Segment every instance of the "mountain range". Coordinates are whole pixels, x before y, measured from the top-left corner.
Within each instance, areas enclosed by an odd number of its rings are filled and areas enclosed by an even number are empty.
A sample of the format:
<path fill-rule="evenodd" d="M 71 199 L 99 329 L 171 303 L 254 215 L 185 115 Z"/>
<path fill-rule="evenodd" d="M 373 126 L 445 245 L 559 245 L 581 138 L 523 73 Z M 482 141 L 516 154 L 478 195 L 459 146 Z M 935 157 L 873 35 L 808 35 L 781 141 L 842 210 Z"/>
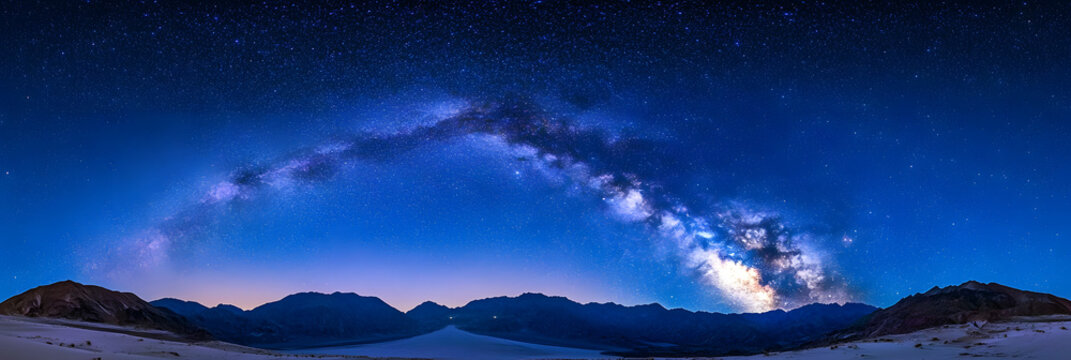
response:
<path fill-rule="evenodd" d="M 470 332 L 521 341 L 563 346 L 599 348 L 616 347 L 615 354 L 632 356 L 751 353 L 769 350 L 790 348 L 850 325 L 877 308 L 861 304 L 813 304 L 787 312 L 779 310 L 758 314 L 727 314 L 668 309 L 658 304 L 627 306 L 610 303 L 579 304 L 563 297 L 553 297 L 530 293 L 515 297 L 499 297 L 473 301 L 456 309 L 420 305 L 407 314 L 432 328 L 450 324 Z"/>
<path fill-rule="evenodd" d="M 245 312 L 225 304 L 210 309 L 198 303 L 172 299 L 153 300 L 153 305 L 181 314 L 219 339 L 240 344 L 271 348 L 289 348 L 360 343 L 412 336 L 437 330 L 450 325 L 469 332 L 540 344 L 602 349 L 622 354 L 751 353 L 764 350 L 790 348 L 850 325 L 877 308 L 861 304 L 813 304 L 788 312 L 778 310 L 760 314 L 726 314 L 667 309 L 657 304 L 626 306 L 610 303 L 581 304 L 565 298 L 528 293 L 515 297 L 500 297 L 477 300 L 454 309 L 427 301 L 404 314 L 376 298 L 347 293 L 322 294 L 302 292 Z"/>
<path fill-rule="evenodd" d="M 451 326 L 473 333 L 532 343 L 604 350 L 613 355 L 644 356 L 734 355 L 786 350 L 829 342 L 909 332 L 928 327 L 977 321 L 997 321 L 1017 316 L 1071 314 L 1071 301 L 1050 295 L 1017 290 L 997 284 L 965 283 L 910 296 L 885 310 L 862 304 L 811 304 L 794 310 L 744 314 L 728 314 L 668 309 L 656 303 L 631 307 L 612 303 L 578 303 L 566 298 L 529 293 L 514 297 L 498 297 L 476 300 L 454 309 L 428 301 L 404 313 L 377 298 L 348 293 L 298 293 L 247 311 L 227 304 L 209 308 L 199 303 L 174 299 L 161 299 L 148 303 L 133 295 L 67 281 L 33 289 L 0 303 L 0 314 L 40 317 L 54 317 L 170 331 L 194 339 L 212 338 L 239 344 L 272 349 L 289 349 L 374 342 L 416 336 Z"/>
<path fill-rule="evenodd" d="M 167 309 L 183 316 L 221 340 L 239 344 L 268 348 L 283 348 L 321 346 L 380 341 L 406 337 L 421 334 L 416 321 L 376 297 L 366 297 L 351 293 L 340 293 L 326 294 L 306 292 L 290 295 L 280 300 L 262 305 L 247 312 L 231 305 L 220 305 L 210 308 L 195 302 L 167 298 L 150 302 L 157 307 Z"/>

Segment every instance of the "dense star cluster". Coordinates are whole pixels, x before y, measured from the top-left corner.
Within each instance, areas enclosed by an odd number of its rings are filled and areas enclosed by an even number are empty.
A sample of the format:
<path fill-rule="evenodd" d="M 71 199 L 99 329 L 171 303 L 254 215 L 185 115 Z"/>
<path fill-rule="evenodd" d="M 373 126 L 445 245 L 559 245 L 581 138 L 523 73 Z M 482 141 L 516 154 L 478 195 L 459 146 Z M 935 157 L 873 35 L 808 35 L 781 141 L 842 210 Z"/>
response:
<path fill-rule="evenodd" d="M 603 200 L 607 212 L 620 221 L 645 224 L 669 244 L 690 269 L 697 269 L 700 279 L 717 289 L 737 307 L 750 311 L 765 311 L 777 308 L 792 308 L 815 302 L 845 302 L 850 300 L 843 283 L 822 264 L 820 255 L 805 252 L 796 242 L 806 241 L 792 233 L 776 214 L 767 214 L 729 205 L 723 212 L 706 216 L 692 213 L 682 200 L 658 187 L 659 179 L 640 178 L 625 165 L 631 159 L 629 145 L 642 139 L 610 139 L 599 129 L 585 129 L 542 112 L 533 104 L 518 100 L 470 105 L 433 124 L 389 134 L 359 134 L 300 151 L 277 162 L 250 169 L 240 169 L 229 179 L 215 185 L 194 205 L 132 241 L 129 252 L 116 254 L 121 258 L 113 265 L 125 270 L 133 265 L 145 268 L 166 264 L 174 245 L 187 246 L 202 240 L 205 226 L 221 207 L 290 187 L 319 184 L 331 178 L 350 161 L 381 160 L 426 144 L 471 135 L 489 136 L 503 145 L 502 151 L 532 163 L 539 173 L 555 181 L 566 181 Z"/>
<path fill-rule="evenodd" d="M 1057 293 L 1071 289 L 1071 280 L 1052 276 L 1067 261 L 1071 194 L 1068 138 L 1071 134 L 1071 3 L 1059 2 L 791 2 L 593 1 L 354 2 L 350 3 L 91 1 L 6 1 L 0 12 L 0 207 L 0 298 L 32 285 L 71 278 L 144 294 L 251 306 L 298 290 L 347 291 L 376 295 L 401 308 L 429 299 L 452 305 L 475 298 L 539 291 L 586 301 L 652 302 L 698 310 L 755 311 L 822 302 L 864 301 L 882 306 L 914 290 L 978 279 Z"/>

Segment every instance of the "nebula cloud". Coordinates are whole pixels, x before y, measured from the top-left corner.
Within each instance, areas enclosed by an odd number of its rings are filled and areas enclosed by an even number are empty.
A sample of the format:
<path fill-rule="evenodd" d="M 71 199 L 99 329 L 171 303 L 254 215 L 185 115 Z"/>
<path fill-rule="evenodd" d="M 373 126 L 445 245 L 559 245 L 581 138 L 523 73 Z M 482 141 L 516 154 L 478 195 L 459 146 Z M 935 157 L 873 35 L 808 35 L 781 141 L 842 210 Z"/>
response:
<path fill-rule="evenodd" d="M 821 252 L 811 248 L 811 235 L 793 230 L 777 214 L 751 210 L 737 203 L 722 204 L 713 213 L 695 213 L 656 184 L 657 179 L 640 179 L 630 168 L 625 148 L 638 139 L 619 139 L 548 114 L 529 101 L 512 99 L 471 104 L 433 123 L 391 133 L 363 133 L 332 140 L 314 148 L 304 149 L 268 165 L 238 169 L 226 180 L 214 185 L 188 208 L 165 220 L 130 244 L 137 266 L 150 267 L 166 262 L 172 253 L 196 246 L 197 239 L 228 205 L 262 196 L 293 186 L 314 184 L 334 178 L 345 164 L 355 161 L 383 161 L 423 145 L 468 136 L 486 137 L 499 144 L 513 156 L 524 159 L 548 179 L 568 182 L 601 200 L 609 217 L 621 222 L 639 224 L 661 245 L 669 248 L 682 265 L 741 311 L 763 311 L 781 308 L 789 309 L 813 302 L 846 302 L 850 296 L 842 279 L 825 263 Z"/>

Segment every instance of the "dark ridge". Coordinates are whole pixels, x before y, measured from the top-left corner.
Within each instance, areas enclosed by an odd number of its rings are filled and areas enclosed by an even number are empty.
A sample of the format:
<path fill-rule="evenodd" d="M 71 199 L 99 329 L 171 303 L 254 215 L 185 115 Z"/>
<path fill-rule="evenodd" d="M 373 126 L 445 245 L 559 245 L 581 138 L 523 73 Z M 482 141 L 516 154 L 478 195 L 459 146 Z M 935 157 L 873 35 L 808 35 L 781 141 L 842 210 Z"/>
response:
<path fill-rule="evenodd" d="M 207 310 L 209 309 L 202 304 L 192 301 L 188 301 L 171 298 L 164 298 L 149 302 L 149 304 L 159 308 L 164 308 L 184 317 L 189 317 Z"/>
<path fill-rule="evenodd" d="M 878 310 L 858 324 L 837 334 L 835 340 L 848 340 L 894 334 L 901 334 L 938 326 L 953 324 L 962 324 L 975 321 L 985 322 L 1006 320 L 1018 316 L 1034 316 L 1064 314 L 1071 314 L 1071 301 L 1053 295 L 1020 290 L 995 283 L 984 284 L 976 281 L 969 281 L 960 285 L 941 288 L 935 287 L 926 292 L 913 295 L 901 300 L 889 308 Z"/>
<path fill-rule="evenodd" d="M 527 293 L 516 297 L 498 297 L 476 300 L 456 309 L 425 306 L 418 306 L 423 321 L 434 321 L 437 326 L 448 324 L 475 333 L 534 343 L 609 350 L 615 355 L 636 356 L 671 356 L 749 354 L 770 350 L 788 349 L 824 337 L 829 333 L 849 326 L 877 308 L 861 304 L 831 305 L 815 304 L 787 312 L 778 310 L 760 314 L 722 314 L 674 309 L 670 310 L 657 303 L 633 306 L 605 303 L 580 304 L 563 297 L 556 297 L 535 293 Z"/>
<path fill-rule="evenodd" d="M 163 330 L 195 340 L 210 340 L 208 333 L 196 326 L 180 315 L 168 309 L 158 308 L 130 293 L 112 291 L 98 286 L 84 285 L 69 280 L 35 288 L 0 303 L 0 314 L 33 317 L 66 319 L 147 329 Z"/>
<path fill-rule="evenodd" d="M 306 292 L 289 295 L 275 302 L 267 303 L 249 311 L 244 311 L 231 305 L 221 305 L 185 314 L 192 322 L 204 328 L 215 337 L 225 341 L 246 345 L 268 348 L 300 348 L 304 347 L 371 342 L 412 336 L 421 332 L 418 324 L 403 313 L 395 309 L 378 298 L 338 292 L 327 294 Z M 168 308 L 177 312 L 187 309 L 203 309 L 186 303 L 160 299 L 154 305 Z"/>

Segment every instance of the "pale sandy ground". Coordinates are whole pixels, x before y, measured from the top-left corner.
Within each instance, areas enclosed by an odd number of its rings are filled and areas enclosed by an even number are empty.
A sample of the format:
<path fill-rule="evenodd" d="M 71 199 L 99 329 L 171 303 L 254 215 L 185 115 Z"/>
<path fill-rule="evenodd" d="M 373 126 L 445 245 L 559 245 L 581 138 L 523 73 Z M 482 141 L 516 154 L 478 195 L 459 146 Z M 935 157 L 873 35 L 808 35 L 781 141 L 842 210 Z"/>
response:
<path fill-rule="evenodd" d="M 438 331 L 410 338 L 387 342 L 352 346 L 319 348 L 295 351 L 300 353 L 406 357 L 431 358 L 442 360 L 510 360 L 533 359 L 610 359 L 616 357 L 603 355 L 597 350 L 582 349 L 534 344 L 475 334 L 450 326 Z"/>
<path fill-rule="evenodd" d="M 537 345 L 478 335 L 452 329 L 394 342 L 338 348 L 325 348 L 285 354 L 217 342 L 191 344 L 67 326 L 79 323 L 0 316 L 0 360 L 94 360 L 216 359 L 231 360 L 363 359 L 368 358 L 344 354 L 449 359 L 607 359 L 596 351 Z M 829 359 L 1002 359 L 1007 358 L 1030 359 L 1071 359 L 1071 317 L 1020 318 L 1012 322 L 949 326 L 924 330 L 909 334 L 890 336 L 827 347 L 746 357 L 725 357 L 709 359 L 739 360 L 754 359 L 791 359 L 806 360 Z"/>
<path fill-rule="evenodd" d="M 147 338 L 111 332 L 70 327 L 64 324 L 79 324 L 75 322 L 24 318 L 20 317 L 0 316 L 0 360 L 135 360 L 190 359 L 253 360 L 294 360 L 310 358 L 327 359 L 367 359 L 365 358 L 348 356 L 305 356 L 277 353 L 220 342 L 208 342 L 193 344 Z"/>
<path fill-rule="evenodd" d="M 1012 322 L 971 325 L 959 325 L 934 328 L 903 335 L 888 336 L 838 345 L 834 348 L 828 347 L 764 355 L 719 358 L 727 360 L 758 359 L 792 359 L 807 360 L 830 359 L 917 359 L 921 360 L 942 359 L 1071 359 L 1071 324 L 1071 317 L 1037 317 L 1018 319 Z"/>

